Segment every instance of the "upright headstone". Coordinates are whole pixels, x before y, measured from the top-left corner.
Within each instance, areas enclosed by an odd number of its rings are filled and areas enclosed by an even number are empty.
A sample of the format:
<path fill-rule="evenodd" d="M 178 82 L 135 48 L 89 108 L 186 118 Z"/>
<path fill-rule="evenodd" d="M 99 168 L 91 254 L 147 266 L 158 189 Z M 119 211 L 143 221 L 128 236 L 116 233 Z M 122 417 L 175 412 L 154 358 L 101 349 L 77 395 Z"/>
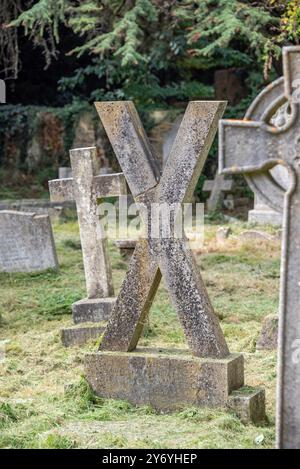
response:
<path fill-rule="evenodd" d="M 248 222 L 262 224 L 269 224 L 277 226 L 282 226 L 282 220 L 284 192 L 287 190 L 289 177 L 286 168 L 282 166 L 274 166 L 276 167 L 257 173 L 249 173 L 245 175 L 247 181 L 254 194 L 254 209 L 249 212 Z M 286 101 L 284 86 L 284 77 L 278 79 L 264 89 L 253 102 L 249 108 L 245 116 L 245 121 L 261 121 L 272 126 L 280 132 L 288 125 L 293 125 L 294 118 L 290 111 L 289 105 Z M 256 155 L 256 150 L 253 145 L 253 154 Z"/>
<path fill-rule="evenodd" d="M 277 416 L 277 446 L 281 448 L 300 448 L 300 361 L 299 357 L 300 339 L 300 320 L 299 316 L 300 294 L 300 245 L 299 241 L 300 231 L 300 112 L 299 98 L 300 68 L 300 46 L 283 48 L 284 81 L 285 101 L 289 102 L 290 112 L 290 117 L 284 126 L 277 128 L 268 123 L 268 115 L 272 115 L 273 108 L 267 110 L 263 119 L 253 122 L 225 120 L 220 123 L 220 158 L 219 162 L 220 170 L 223 174 L 245 173 L 259 184 L 260 189 L 267 199 L 273 202 L 277 201 L 279 207 L 283 207 L 283 234 L 281 276 L 279 326 Z M 290 177 L 287 191 L 275 186 L 271 180 L 267 185 L 268 177 L 267 171 L 279 164 L 286 168 Z M 279 97 L 277 104 L 278 109 L 283 103 L 283 98 Z"/>
<path fill-rule="evenodd" d="M 186 405 L 226 405 L 230 392 L 243 386 L 243 356 L 238 354 L 231 355 L 185 235 L 181 238 L 175 236 L 174 225 L 171 224 L 170 236 L 166 237 L 162 227 L 153 237 L 151 229 L 151 211 L 154 203 L 174 207 L 172 220 L 176 220 L 178 207 L 192 199 L 193 193 L 217 129 L 217 123 L 225 108 L 225 102 L 196 102 L 189 103 L 162 175 L 159 169 L 141 122 L 132 102 L 108 102 L 96 103 L 96 107 L 136 202 L 147 208 L 141 212 L 145 228 L 144 236 L 138 240 L 131 262 L 101 343 L 99 352 L 87 355 L 85 367 L 87 378 L 95 392 L 102 397 L 126 399 L 136 404 L 148 404 L 160 410 L 176 409 Z M 165 350 L 141 349 L 136 348 L 162 276 L 176 310 L 192 355 L 186 350 L 176 354 Z"/>
<path fill-rule="evenodd" d="M 0 271 L 9 272 L 32 272 L 58 268 L 58 264 L 52 230 L 50 220 L 48 215 L 38 215 L 31 213 L 5 210 L 0 212 Z"/>
<path fill-rule="evenodd" d="M 121 174 L 98 175 L 96 147 L 70 150 L 70 155 L 73 178 L 53 180 L 49 182 L 49 187 L 51 200 L 58 202 L 66 200 L 75 200 L 77 209 L 87 292 L 87 298 L 72 304 L 72 310 L 74 323 L 99 322 L 107 320 L 110 314 L 115 302 L 110 263 L 107 250 L 107 242 L 98 213 L 97 200 L 104 197 L 126 195 L 127 189 L 124 176 Z M 74 331 L 74 341 L 76 341 L 75 335 L 82 337 L 82 331 L 78 332 Z M 97 328 L 93 334 L 97 335 Z"/>

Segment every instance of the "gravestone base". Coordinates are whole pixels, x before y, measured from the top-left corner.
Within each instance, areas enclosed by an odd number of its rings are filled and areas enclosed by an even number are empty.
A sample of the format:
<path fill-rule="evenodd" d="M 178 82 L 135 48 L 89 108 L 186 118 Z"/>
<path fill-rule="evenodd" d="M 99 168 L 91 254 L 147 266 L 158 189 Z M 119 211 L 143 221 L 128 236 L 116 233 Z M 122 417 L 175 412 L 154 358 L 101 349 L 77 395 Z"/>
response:
<path fill-rule="evenodd" d="M 254 209 L 250 211 L 249 210 L 248 218 L 248 222 L 251 223 L 264 224 L 268 224 L 274 226 L 281 226 L 282 224 L 282 214 L 279 213 L 272 210 L 266 210 Z"/>
<path fill-rule="evenodd" d="M 75 303 L 73 303 L 72 308 L 73 320 L 75 324 L 82 323 L 90 322 L 97 323 L 103 321 L 107 321 L 109 318 L 116 301 L 116 297 L 111 297 L 107 298 L 86 299 L 80 300 Z"/>
<path fill-rule="evenodd" d="M 158 349 L 138 348 L 133 353 L 104 351 L 87 354 L 85 360 L 85 371 L 86 377 L 94 392 L 100 397 L 114 399 L 126 400 L 135 405 L 149 405 L 159 411 L 167 412 L 181 409 L 186 406 L 207 406 L 211 407 L 226 406 L 230 393 L 244 386 L 244 363 L 243 356 L 239 354 L 231 354 L 225 359 L 200 358 L 192 356 L 185 350 L 174 350 L 170 351 Z"/>
<path fill-rule="evenodd" d="M 61 330 L 61 339 L 64 346 L 67 347 L 82 345 L 84 345 L 88 342 L 92 340 L 97 340 L 104 331 L 106 324 L 92 324 L 88 323 L 83 326 L 76 326 L 65 328 Z"/>
<path fill-rule="evenodd" d="M 266 421 L 265 404 L 265 393 L 264 389 L 250 388 L 246 387 L 239 390 L 235 391 L 229 396 L 228 403 L 228 407 L 233 410 L 240 419 L 244 424 L 252 423 L 257 424 L 262 424 Z"/>
<path fill-rule="evenodd" d="M 255 195 L 255 202 L 253 210 L 249 211 L 248 216 L 248 223 L 267 224 L 282 227 L 282 213 L 278 212 L 274 210 L 264 203 L 258 195 Z"/>

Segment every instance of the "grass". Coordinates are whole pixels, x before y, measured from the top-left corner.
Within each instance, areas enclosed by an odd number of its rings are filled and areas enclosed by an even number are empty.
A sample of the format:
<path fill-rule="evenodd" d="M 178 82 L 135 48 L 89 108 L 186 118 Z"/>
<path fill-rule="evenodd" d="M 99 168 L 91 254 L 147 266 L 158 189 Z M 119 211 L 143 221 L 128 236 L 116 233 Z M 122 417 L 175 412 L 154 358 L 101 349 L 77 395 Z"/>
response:
<path fill-rule="evenodd" d="M 188 408 L 180 412 L 165 415 L 159 414 L 149 407 L 135 407 L 126 402 L 98 399 L 91 391 L 82 376 L 83 371 L 82 362 L 85 351 L 94 349 L 93 342 L 82 348 L 63 349 L 60 340 L 60 329 L 71 323 L 70 304 L 85 296 L 84 276 L 77 223 L 70 222 L 53 226 L 60 264 L 60 273 L 49 271 L 38 274 L 0 274 L 2 288 L 0 302 L 0 351 L 5 351 L 5 360 L 0 363 L 0 448 L 254 448 L 269 448 L 274 446 L 274 430 L 276 359 L 275 352 L 254 351 L 263 317 L 278 310 L 278 297 L 280 247 L 278 242 L 240 243 L 237 235 L 246 228 L 243 224 L 232 224 L 233 236 L 222 246 L 215 244 L 215 233 L 219 225 L 207 225 L 205 232 L 205 246 L 195 254 L 231 352 L 244 352 L 246 384 L 250 386 L 263 386 L 266 390 L 269 423 L 262 427 L 242 424 L 234 414 L 222 409 L 208 409 Z M 185 340 L 174 309 L 170 305 L 163 283 L 152 307 L 147 333 L 140 341 L 141 345 L 171 348 L 185 347 Z M 116 290 L 118 290 L 126 272 L 126 263 L 120 256 L 112 242 L 109 246 Z"/>

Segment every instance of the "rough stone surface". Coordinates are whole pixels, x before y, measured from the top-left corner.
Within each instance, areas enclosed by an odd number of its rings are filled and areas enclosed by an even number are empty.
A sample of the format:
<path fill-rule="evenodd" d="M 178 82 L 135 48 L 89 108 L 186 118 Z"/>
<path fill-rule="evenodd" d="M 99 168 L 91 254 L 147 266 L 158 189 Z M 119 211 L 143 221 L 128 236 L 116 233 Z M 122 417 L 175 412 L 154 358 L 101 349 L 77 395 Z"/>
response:
<path fill-rule="evenodd" d="M 108 259 L 107 246 L 103 228 L 97 212 L 98 208 L 97 203 L 97 199 L 94 187 L 94 177 L 97 173 L 97 159 L 95 147 L 85 149 L 76 149 L 70 151 L 70 158 L 74 181 L 76 181 L 75 190 L 75 198 L 77 209 L 84 266 L 86 283 L 88 298 L 98 298 L 109 297 L 114 294 L 110 264 Z"/>
<path fill-rule="evenodd" d="M 97 199 L 103 197 L 125 195 L 127 192 L 125 177 L 121 174 L 98 175 L 99 170 L 98 166 L 96 148 L 79 149 L 71 150 L 70 155 L 73 178 L 55 180 L 49 181 L 49 187 L 51 200 L 58 202 L 65 200 L 75 200 L 76 204 L 79 224 L 86 283 L 88 298 L 103 298 L 113 296 L 113 289 L 110 264 L 108 259 L 107 246 L 103 228 L 97 212 L 98 210 Z"/>
<path fill-rule="evenodd" d="M 279 323 L 279 343 L 277 413 L 277 446 L 285 449 L 300 448 L 300 368 L 299 351 L 300 326 L 299 315 L 300 293 L 299 283 L 300 273 L 300 165 L 299 146 L 300 110 L 299 99 L 295 101 L 295 94 L 294 84 L 300 81 L 300 46 L 283 48 L 284 88 L 284 94 L 273 104 L 276 111 L 286 100 L 290 104 L 290 117 L 280 128 L 270 124 L 268 117 L 272 113 L 270 107 L 268 114 L 256 121 L 220 121 L 220 170 L 226 174 L 239 173 L 252 174 L 256 173 L 261 176 L 261 190 L 273 203 L 277 201 L 277 207 L 284 206 L 280 300 Z M 271 183 L 268 187 L 266 172 L 278 164 L 284 165 L 290 175 L 290 182 L 288 192 Z M 276 91 L 276 84 L 269 86 L 268 91 Z M 283 84 L 281 80 L 280 85 L 283 89 Z"/>
<path fill-rule="evenodd" d="M 143 219 L 146 225 L 147 235 L 138 241 L 112 315 L 109 321 L 101 346 L 101 350 L 111 350 L 130 351 L 135 349 L 142 331 L 161 278 L 162 273 L 177 312 L 191 350 L 195 355 L 221 358 L 228 356 L 229 351 L 192 253 L 185 238 L 176 240 L 171 233 L 171 238 L 164 238 L 160 232 L 157 239 L 150 234 L 149 219 Z M 190 202 L 215 134 L 218 121 L 225 109 L 225 103 L 215 102 L 197 102 L 189 104 L 174 142 L 162 176 L 158 181 L 157 165 L 133 104 L 125 102 L 109 103 L 97 103 L 96 107 L 116 154 L 132 193 L 137 203 L 142 204 L 149 208 L 152 203 L 180 204 L 184 202 Z"/>
<path fill-rule="evenodd" d="M 256 345 L 257 350 L 274 350 L 277 348 L 278 340 L 278 315 L 268 315 L 263 321 L 262 325 L 262 329 Z"/>
<path fill-rule="evenodd" d="M 132 102 L 123 101 L 121 102 L 98 102 L 95 105 L 112 146 L 125 175 L 133 196 L 136 196 L 156 186 L 159 179 L 159 166 L 153 157 L 153 151 L 147 138 L 142 124 L 135 108 Z"/>
<path fill-rule="evenodd" d="M 58 269 L 58 263 L 51 225 L 48 215 L 37 215 L 32 213 L 13 211 L 0 211 L 0 271 L 9 272 L 28 272 L 41 271 L 49 268 Z"/>
<path fill-rule="evenodd" d="M 86 299 L 80 300 L 72 304 L 72 309 L 73 319 L 75 324 L 87 322 L 99 322 L 108 320 L 115 304 L 116 298 L 112 297 L 105 297 L 107 298 Z"/>
<path fill-rule="evenodd" d="M 230 355 L 224 359 L 201 359 L 190 355 L 185 351 L 160 351 L 144 348 L 131 353 L 113 352 L 102 352 L 87 354 L 85 360 L 85 372 L 87 379 L 95 393 L 101 397 L 126 400 L 136 405 L 149 405 L 160 411 L 171 411 L 180 409 L 186 406 L 208 406 L 212 407 L 223 406 L 227 404 L 229 394 L 242 386 L 244 382 L 243 359 L 242 355 Z"/>
<path fill-rule="evenodd" d="M 262 424 L 266 421 L 265 404 L 265 391 L 262 389 L 248 388 L 235 391 L 229 396 L 228 403 L 228 407 L 233 410 L 244 424 L 254 423 L 255 424 Z"/>
<path fill-rule="evenodd" d="M 105 326 L 101 325 L 85 325 L 84 327 L 80 326 L 81 327 L 74 327 L 66 328 L 61 330 L 61 339 L 64 346 L 67 347 L 83 345 L 92 340 L 97 340 L 105 330 Z"/>
<path fill-rule="evenodd" d="M 249 222 L 261 224 L 271 224 L 275 226 L 282 226 L 282 218 L 284 199 L 284 194 L 289 186 L 289 177 L 286 168 L 280 165 L 278 165 L 273 168 L 259 173 L 255 172 L 246 174 L 246 178 L 249 185 L 255 195 L 255 201 L 254 210 L 249 211 Z M 245 116 L 245 120 L 250 121 L 263 121 L 272 126 L 274 131 L 281 132 L 283 136 L 286 125 L 293 125 L 295 113 L 290 113 L 290 107 L 286 100 L 284 85 L 284 78 L 282 77 L 264 89 L 257 97 L 250 106 Z"/>
<path fill-rule="evenodd" d="M 72 178 L 49 181 L 50 198 L 55 202 L 75 200 L 79 224 L 86 284 L 88 298 L 77 302 L 72 305 L 72 310 L 74 323 L 96 322 L 107 320 L 115 303 L 112 279 L 107 247 L 107 242 L 102 224 L 98 214 L 97 200 L 105 197 L 127 195 L 127 187 L 125 179 L 121 173 L 100 175 L 96 147 L 70 150 L 70 156 L 72 172 Z M 82 341 L 89 338 L 89 333 L 87 327 L 76 333 L 78 340 Z"/>
<path fill-rule="evenodd" d="M 122 173 L 117 173 L 115 174 L 104 174 L 93 176 L 93 190 L 94 190 L 96 199 L 108 197 L 113 197 L 127 194 L 126 182 Z M 61 179 L 49 181 L 49 189 L 52 202 L 58 203 L 71 201 L 75 200 L 77 189 L 76 181 L 71 178 Z"/>

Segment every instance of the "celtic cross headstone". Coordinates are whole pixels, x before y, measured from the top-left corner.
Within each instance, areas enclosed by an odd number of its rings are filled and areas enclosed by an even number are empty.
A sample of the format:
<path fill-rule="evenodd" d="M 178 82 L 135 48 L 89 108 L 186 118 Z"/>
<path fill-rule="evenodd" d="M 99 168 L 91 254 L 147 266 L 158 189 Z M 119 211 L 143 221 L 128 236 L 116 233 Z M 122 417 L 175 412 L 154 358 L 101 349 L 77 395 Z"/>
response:
<path fill-rule="evenodd" d="M 300 340 L 300 245 L 299 241 L 300 235 L 300 107 L 299 103 L 300 67 L 300 47 L 285 47 L 283 51 L 285 101 L 289 102 L 290 116 L 283 126 L 277 127 L 268 122 L 275 108 L 266 109 L 264 118 L 257 121 L 220 121 L 220 149 L 219 170 L 224 174 L 243 173 L 256 180 L 260 187 L 262 194 L 283 208 L 283 236 L 280 297 L 278 372 L 277 417 L 277 445 L 281 448 L 300 448 L 300 356 L 299 352 Z M 289 175 L 289 182 L 286 192 L 268 179 L 267 171 L 281 164 L 287 171 Z M 284 103 L 281 95 L 276 103 L 278 108 Z"/>

